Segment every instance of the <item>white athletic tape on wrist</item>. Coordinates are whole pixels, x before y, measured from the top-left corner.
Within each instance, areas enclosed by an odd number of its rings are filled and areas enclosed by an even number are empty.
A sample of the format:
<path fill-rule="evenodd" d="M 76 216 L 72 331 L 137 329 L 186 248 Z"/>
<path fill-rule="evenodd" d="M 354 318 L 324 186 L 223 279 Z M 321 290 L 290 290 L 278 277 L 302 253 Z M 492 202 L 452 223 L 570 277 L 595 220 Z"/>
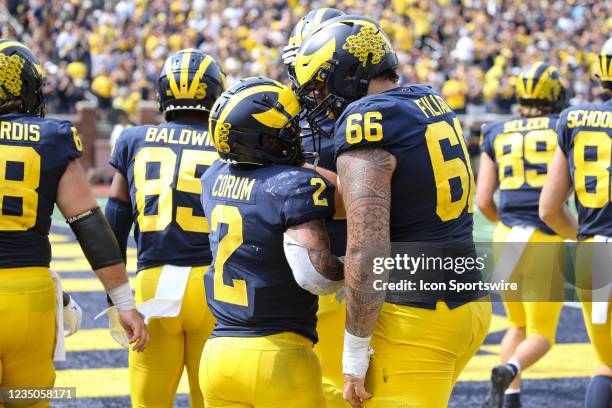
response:
<path fill-rule="evenodd" d="M 369 365 L 370 356 L 373 354 L 374 350 L 370 347 L 370 343 L 372 336 L 362 337 L 354 336 L 345 330 L 344 341 L 344 346 L 342 362 L 343 364 L 343 374 L 348 374 L 358 378 L 365 378 Z"/>
<path fill-rule="evenodd" d="M 135 300 L 131 289 L 128 282 L 123 284 L 109 291 L 108 293 L 115 307 L 120 311 L 124 311 L 136 309 Z"/>

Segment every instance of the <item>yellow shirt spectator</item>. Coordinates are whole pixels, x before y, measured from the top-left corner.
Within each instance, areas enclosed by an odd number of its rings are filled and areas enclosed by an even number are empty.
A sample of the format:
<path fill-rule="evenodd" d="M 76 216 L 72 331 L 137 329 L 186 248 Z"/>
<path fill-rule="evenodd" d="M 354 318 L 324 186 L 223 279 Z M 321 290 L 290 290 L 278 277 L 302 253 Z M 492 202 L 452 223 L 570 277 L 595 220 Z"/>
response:
<path fill-rule="evenodd" d="M 467 85 L 464 81 L 455 79 L 448 79 L 444 84 L 442 88 L 442 94 L 447 101 L 451 108 L 455 110 L 461 110 L 465 109 L 466 105 L 466 96 L 468 89 Z"/>
<path fill-rule="evenodd" d="M 103 98 L 111 98 L 114 88 L 114 83 L 112 79 L 108 76 L 103 74 L 99 74 L 101 75 L 96 76 L 93 81 L 91 86 L 93 91 L 98 95 Z"/>
<path fill-rule="evenodd" d="M 76 61 L 72 61 L 74 62 L 69 63 L 66 68 L 66 72 L 69 74 L 73 81 L 79 79 L 85 79 L 87 75 L 87 68 L 85 64 L 81 62 Z"/>

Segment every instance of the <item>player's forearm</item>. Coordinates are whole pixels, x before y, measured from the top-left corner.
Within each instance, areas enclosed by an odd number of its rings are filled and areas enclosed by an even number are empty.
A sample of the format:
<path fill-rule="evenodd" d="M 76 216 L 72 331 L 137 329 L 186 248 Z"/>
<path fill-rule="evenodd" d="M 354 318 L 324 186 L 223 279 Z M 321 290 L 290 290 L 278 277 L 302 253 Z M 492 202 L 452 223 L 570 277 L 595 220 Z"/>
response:
<path fill-rule="evenodd" d="M 385 243 L 372 243 L 370 247 L 348 248 L 345 260 L 345 271 L 346 305 L 347 314 L 346 321 L 346 328 L 349 333 L 359 337 L 369 337 L 373 332 L 386 295 L 386 290 L 374 290 L 374 281 L 379 280 L 383 282 L 388 282 L 388 272 L 376 276 L 372 270 L 374 258 L 380 256 L 390 256 L 389 241 Z"/>
<path fill-rule="evenodd" d="M 102 283 L 106 291 L 109 292 L 114 289 L 128 282 L 128 277 L 125 268 L 125 264 L 121 263 L 101 268 L 94 270 L 98 278 Z"/>
<path fill-rule="evenodd" d="M 480 197 L 477 197 L 477 206 L 480 211 L 490 222 L 495 223 L 498 221 L 498 213 L 496 205 L 492 197 L 488 198 L 481 199 Z"/>
<path fill-rule="evenodd" d="M 551 210 L 545 209 L 540 209 L 540 217 L 551 229 L 564 238 L 569 239 L 576 240 L 578 232 L 578 223 L 575 217 L 571 213 L 567 207 L 563 205 L 563 207 Z"/>
<path fill-rule="evenodd" d="M 338 161 L 339 179 L 343 186 L 343 197 L 347 207 L 347 229 L 348 241 L 345 262 L 345 277 L 347 312 L 346 329 L 350 334 L 360 337 L 367 337 L 372 334 L 386 295 L 385 291 L 374 290 L 374 280 L 388 281 L 388 274 L 375 275 L 373 271 L 374 257 L 388 257 L 390 253 L 390 219 L 391 197 L 391 179 L 396 163 L 394 156 L 385 150 L 376 148 L 369 148 L 350 151 L 341 155 Z"/>

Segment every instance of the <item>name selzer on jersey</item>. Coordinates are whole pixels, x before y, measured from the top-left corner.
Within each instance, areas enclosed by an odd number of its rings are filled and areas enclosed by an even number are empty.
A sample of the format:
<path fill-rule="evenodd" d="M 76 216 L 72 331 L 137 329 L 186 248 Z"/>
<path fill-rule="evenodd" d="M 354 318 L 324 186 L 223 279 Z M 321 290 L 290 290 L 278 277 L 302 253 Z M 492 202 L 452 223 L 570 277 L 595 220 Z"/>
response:
<path fill-rule="evenodd" d="M 134 236 L 137 243 L 138 270 L 168 264 L 182 266 L 196 266 L 209 265 L 212 260 L 208 238 L 209 224 L 200 202 L 201 187 L 200 178 L 207 168 L 218 158 L 218 154 L 213 146 L 208 134 L 207 126 L 199 126 L 184 123 L 172 122 L 154 126 L 131 127 L 123 131 L 117 141 L 109 163 L 127 179 L 135 223 Z"/>
<path fill-rule="evenodd" d="M 48 235 L 60 180 L 71 160 L 80 157 L 83 147 L 75 129 L 70 122 L 51 119 L 44 119 L 23 114 L 0 114 L 0 268 L 35 266 L 49 267 L 51 257 L 51 249 Z"/>

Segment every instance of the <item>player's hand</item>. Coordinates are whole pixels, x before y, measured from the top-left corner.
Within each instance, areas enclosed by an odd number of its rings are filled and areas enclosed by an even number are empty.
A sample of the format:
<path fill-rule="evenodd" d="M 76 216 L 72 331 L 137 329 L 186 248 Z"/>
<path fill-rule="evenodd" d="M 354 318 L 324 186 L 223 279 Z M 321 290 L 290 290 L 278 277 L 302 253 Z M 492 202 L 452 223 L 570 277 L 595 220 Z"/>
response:
<path fill-rule="evenodd" d="M 75 298 L 70 297 L 69 303 L 63 307 L 63 320 L 65 325 L 64 336 L 68 337 L 76 333 L 80 329 L 82 321 L 83 313 L 81 308 L 78 304 L 74 299 Z"/>
<path fill-rule="evenodd" d="M 365 386 L 365 378 L 358 378 L 348 374 L 344 374 L 344 381 L 343 398 L 354 408 L 363 408 L 363 402 L 371 398 L 372 394 L 366 391 Z"/>
<path fill-rule="evenodd" d="M 146 329 L 143 316 L 135 309 L 129 310 L 119 311 L 119 317 L 121 325 L 125 331 L 129 344 L 132 344 L 132 350 L 138 352 L 142 352 L 146 347 L 149 342 L 149 335 Z"/>

